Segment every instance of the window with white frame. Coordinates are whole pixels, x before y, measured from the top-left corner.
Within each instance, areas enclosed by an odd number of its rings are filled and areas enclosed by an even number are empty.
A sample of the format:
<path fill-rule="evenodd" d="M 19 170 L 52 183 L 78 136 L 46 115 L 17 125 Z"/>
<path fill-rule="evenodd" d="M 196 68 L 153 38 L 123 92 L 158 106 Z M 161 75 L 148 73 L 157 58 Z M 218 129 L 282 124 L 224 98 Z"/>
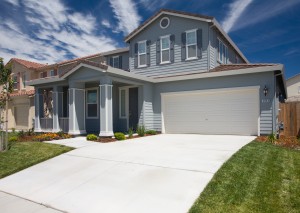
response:
<path fill-rule="evenodd" d="M 161 37 L 160 41 L 161 51 L 160 50 L 161 54 L 161 63 L 165 63 L 170 62 L 170 36 L 168 35 L 169 36 L 165 36 Z"/>
<path fill-rule="evenodd" d="M 86 92 L 86 104 L 87 118 L 97 118 L 98 116 L 98 94 L 97 89 L 88 89 Z"/>
<path fill-rule="evenodd" d="M 119 60 L 119 56 L 113 56 L 112 59 L 112 66 L 116 68 L 119 68 L 119 62 L 120 64 Z"/>
<path fill-rule="evenodd" d="M 13 76 L 13 88 L 14 90 L 18 89 L 18 77 L 15 73 Z"/>
<path fill-rule="evenodd" d="M 51 78 L 53 76 L 55 76 L 55 71 L 54 70 L 50 70 L 50 74 Z"/>
<path fill-rule="evenodd" d="M 22 78 L 23 88 L 26 88 L 26 73 L 23 73 Z"/>
<path fill-rule="evenodd" d="M 218 41 L 219 44 L 218 49 L 218 61 L 223 64 L 227 64 L 228 60 L 228 48 L 219 38 Z"/>
<path fill-rule="evenodd" d="M 187 31 L 186 34 L 186 59 L 192 59 L 197 57 L 197 37 L 196 30 L 190 30 L 192 31 Z"/>
<path fill-rule="evenodd" d="M 146 41 L 141 41 L 143 42 L 139 42 L 138 45 L 138 66 L 141 67 L 146 66 L 147 61 L 145 60 L 147 60 L 146 57 Z"/>
<path fill-rule="evenodd" d="M 125 89 L 120 89 L 119 94 L 119 114 L 120 118 L 125 118 L 127 117 L 126 108 L 126 103 L 127 103 L 126 99 L 127 95 L 126 96 L 127 90 Z"/>

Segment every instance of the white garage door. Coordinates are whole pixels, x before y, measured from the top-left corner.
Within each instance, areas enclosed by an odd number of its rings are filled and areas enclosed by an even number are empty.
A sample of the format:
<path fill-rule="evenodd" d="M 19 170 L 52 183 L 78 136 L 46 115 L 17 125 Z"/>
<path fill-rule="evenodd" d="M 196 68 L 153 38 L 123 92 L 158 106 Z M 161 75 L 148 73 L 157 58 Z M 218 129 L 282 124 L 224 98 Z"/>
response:
<path fill-rule="evenodd" d="M 15 114 L 16 128 L 21 129 L 27 129 L 28 127 L 28 121 L 29 111 L 29 107 L 25 105 L 23 106 L 16 106 L 15 109 Z"/>
<path fill-rule="evenodd" d="M 225 134 L 248 135 L 258 135 L 259 111 L 259 92 L 258 87 L 253 87 L 249 88 L 237 88 L 199 91 L 175 93 L 166 93 L 162 94 L 163 131 L 166 133 L 187 133 L 210 134 Z"/>

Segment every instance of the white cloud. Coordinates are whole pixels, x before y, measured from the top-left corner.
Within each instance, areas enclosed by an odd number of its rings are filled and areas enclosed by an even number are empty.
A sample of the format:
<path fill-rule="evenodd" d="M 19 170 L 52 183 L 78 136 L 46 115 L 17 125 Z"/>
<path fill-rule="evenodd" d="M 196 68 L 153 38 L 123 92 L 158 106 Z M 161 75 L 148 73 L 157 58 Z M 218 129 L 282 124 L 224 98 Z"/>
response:
<path fill-rule="evenodd" d="M 103 19 L 105 20 L 102 20 L 101 24 L 106 27 L 109 28 L 111 28 L 111 24 L 107 19 Z"/>
<path fill-rule="evenodd" d="M 18 57 L 42 63 L 52 63 L 65 60 L 72 54 L 76 57 L 80 57 L 96 53 L 114 49 L 119 45 L 113 39 L 102 34 L 97 34 L 99 26 L 94 16 L 90 14 L 85 14 L 74 12 L 63 4 L 61 0 L 47 0 L 47 4 L 45 1 L 27 0 L 23 0 L 24 6 L 22 9 L 25 13 L 24 19 L 26 26 L 22 26 L 26 31 L 22 30 L 19 24 L 16 20 L 5 18 L 0 19 L 0 57 L 4 58 L 6 62 L 12 57 Z"/>
<path fill-rule="evenodd" d="M 145 9 L 149 10 L 150 11 L 154 11 L 158 9 L 159 8 L 161 8 L 169 2 L 169 0 L 139 0 L 139 3 L 141 3 Z"/>
<path fill-rule="evenodd" d="M 19 6 L 19 0 L 4 0 L 9 3 L 10 3 L 15 6 Z"/>
<path fill-rule="evenodd" d="M 229 6 L 229 12 L 225 18 L 222 23 L 222 26 L 225 31 L 225 32 L 229 32 L 245 10 L 249 5 L 249 4 L 253 2 L 253 0 L 234 0 Z"/>
<path fill-rule="evenodd" d="M 250 8 L 243 15 L 238 21 L 238 24 L 233 27 L 232 30 L 235 30 L 244 28 L 250 25 L 262 22 L 269 19 L 277 16 L 283 13 L 289 11 L 293 13 L 294 7 L 296 11 L 296 5 L 300 4 L 300 0 L 290 0 L 282 2 L 282 0 L 274 0 L 270 1 L 260 1 L 252 4 Z"/>
<path fill-rule="evenodd" d="M 138 14 L 137 8 L 135 4 L 132 0 L 109 0 L 112 8 L 115 15 L 115 17 L 118 21 L 118 31 L 122 31 L 124 34 L 128 34 L 138 27 L 141 20 L 141 18 Z"/>

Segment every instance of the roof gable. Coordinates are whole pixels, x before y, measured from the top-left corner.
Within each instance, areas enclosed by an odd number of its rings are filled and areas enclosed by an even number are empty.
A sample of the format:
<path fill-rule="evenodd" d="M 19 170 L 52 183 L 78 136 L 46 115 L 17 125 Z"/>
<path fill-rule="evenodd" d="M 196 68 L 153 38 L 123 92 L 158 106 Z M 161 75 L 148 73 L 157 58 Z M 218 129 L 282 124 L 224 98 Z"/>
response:
<path fill-rule="evenodd" d="M 137 28 L 133 31 L 127 36 L 124 38 L 125 42 L 127 42 L 130 40 L 141 31 L 147 27 L 156 20 L 163 15 L 170 15 L 187 18 L 192 19 L 194 19 L 207 22 L 212 22 L 212 21 L 214 18 L 210 16 L 203 15 L 191 13 L 188 13 L 180 11 L 166 9 L 162 9 L 149 18 Z"/>
<path fill-rule="evenodd" d="M 48 65 L 44 64 L 43 64 L 30 61 L 18 58 L 12 58 L 7 64 L 14 62 L 15 62 L 22 65 L 27 68 L 30 69 L 35 69 L 40 68 Z"/>

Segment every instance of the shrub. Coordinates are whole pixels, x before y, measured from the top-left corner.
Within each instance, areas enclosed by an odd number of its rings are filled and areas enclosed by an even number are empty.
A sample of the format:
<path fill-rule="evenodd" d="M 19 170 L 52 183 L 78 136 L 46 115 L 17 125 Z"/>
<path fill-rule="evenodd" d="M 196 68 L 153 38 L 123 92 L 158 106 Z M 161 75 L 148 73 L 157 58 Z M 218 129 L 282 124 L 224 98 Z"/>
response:
<path fill-rule="evenodd" d="M 267 141 L 271 143 L 275 143 L 276 139 L 276 135 L 273 133 L 269 135 Z"/>
<path fill-rule="evenodd" d="M 140 124 L 137 128 L 137 134 L 141 137 L 143 137 L 145 135 L 146 129 L 145 131 L 145 126 L 141 125 Z"/>
<path fill-rule="evenodd" d="M 42 133 L 44 134 L 40 134 L 33 137 L 33 140 L 36 141 L 48 141 L 60 139 L 60 137 L 55 133 Z"/>
<path fill-rule="evenodd" d="M 12 129 L 12 133 L 15 133 L 15 130 L 17 129 L 13 128 Z"/>
<path fill-rule="evenodd" d="M 132 138 L 134 133 L 133 128 L 129 128 L 128 133 L 128 137 L 131 138 Z"/>
<path fill-rule="evenodd" d="M 23 138 L 25 136 L 25 132 L 22 130 L 20 131 L 19 131 L 17 135 L 19 136 L 17 137 Z"/>
<path fill-rule="evenodd" d="M 94 134 L 88 134 L 86 138 L 86 139 L 90 141 L 94 141 L 98 139 L 98 137 Z"/>
<path fill-rule="evenodd" d="M 148 130 L 147 129 L 146 134 L 152 135 L 156 135 L 158 133 L 154 130 Z"/>
<path fill-rule="evenodd" d="M 118 140 L 125 140 L 126 138 L 124 134 L 120 132 L 116 132 L 114 135 L 114 137 Z"/>
<path fill-rule="evenodd" d="M 11 136 L 8 140 L 8 142 L 13 143 L 13 142 L 17 142 L 18 141 L 18 137 L 16 136 Z"/>

